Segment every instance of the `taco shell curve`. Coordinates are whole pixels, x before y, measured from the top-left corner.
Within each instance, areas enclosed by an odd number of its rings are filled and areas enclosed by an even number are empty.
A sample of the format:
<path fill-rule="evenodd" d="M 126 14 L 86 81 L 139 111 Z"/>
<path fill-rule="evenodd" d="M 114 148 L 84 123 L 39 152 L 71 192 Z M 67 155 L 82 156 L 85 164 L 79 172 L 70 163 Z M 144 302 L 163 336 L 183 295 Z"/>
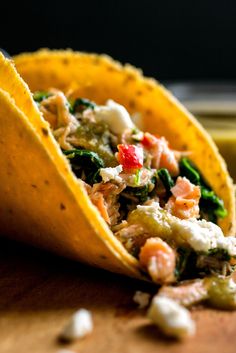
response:
<path fill-rule="evenodd" d="M 112 271 L 136 277 L 142 278 L 138 265 L 138 261 L 130 255 L 113 235 L 103 219 L 88 198 L 84 188 L 71 171 L 68 163 L 57 146 L 53 146 L 56 152 L 55 156 L 47 150 L 42 140 L 35 131 L 24 113 L 18 108 L 8 92 L 0 89 L 0 142 L 1 148 L 0 167 L 0 196 L 1 200 L 0 211 L 0 233 L 5 236 L 26 242 L 57 253 L 61 255 Z M 46 134 L 47 139 L 53 138 Z"/>

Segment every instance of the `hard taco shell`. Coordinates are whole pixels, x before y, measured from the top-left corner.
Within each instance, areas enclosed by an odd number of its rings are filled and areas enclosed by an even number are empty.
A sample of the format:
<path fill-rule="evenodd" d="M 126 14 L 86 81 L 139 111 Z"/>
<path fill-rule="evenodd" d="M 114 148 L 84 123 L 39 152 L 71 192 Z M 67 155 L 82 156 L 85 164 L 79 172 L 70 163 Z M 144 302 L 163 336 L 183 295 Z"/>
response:
<path fill-rule="evenodd" d="M 53 87 L 66 90 L 70 87 L 76 88 L 80 96 L 92 99 L 100 105 L 110 98 L 124 105 L 130 113 L 140 112 L 143 118 L 143 129 L 166 137 L 174 149 L 193 151 L 191 157 L 213 189 L 223 199 L 229 215 L 218 223 L 226 235 L 235 234 L 235 204 L 232 181 L 229 176 L 224 162 L 211 138 L 186 109 L 167 91 L 153 79 L 144 78 L 140 71 L 128 65 L 123 66 L 106 56 L 65 51 L 54 51 L 42 50 L 35 53 L 16 56 L 14 60 L 18 74 L 10 61 L 0 55 L 0 142 L 1 146 L 0 167 L 0 233 L 12 237 L 81 261 L 113 271 L 136 277 L 142 278 L 137 260 L 128 253 L 114 236 L 107 225 L 89 199 L 81 183 L 73 174 L 68 163 L 54 139 L 47 124 L 40 114 L 30 92 Z"/>

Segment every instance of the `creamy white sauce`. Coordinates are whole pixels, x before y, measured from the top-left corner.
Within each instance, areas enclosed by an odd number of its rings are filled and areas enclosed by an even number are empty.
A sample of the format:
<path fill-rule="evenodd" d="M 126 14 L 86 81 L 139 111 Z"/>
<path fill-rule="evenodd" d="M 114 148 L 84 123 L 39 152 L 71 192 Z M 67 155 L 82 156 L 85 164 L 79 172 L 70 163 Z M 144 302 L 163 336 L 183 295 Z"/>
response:
<path fill-rule="evenodd" d="M 110 99 L 106 102 L 106 106 L 98 106 L 94 108 L 95 119 L 98 121 L 102 121 L 108 124 L 109 127 L 111 131 L 115 134 L 121 134 L 127 129 L 131 129 L 135 128 L 135 125 L 134 125 L 128 112 L 125 108 L 125 107 L 117 103 Z"/>
<path fill-rule="evenodd" d="M 149 319 L 159 327 L 161 331 L 167 335 L 178 338 L 182 338 L 194 335 L 195 331 L 195 324 L 190 315 L 189 311 L 171 299 L 166 297 L 159 297 L 158 295 L 153 298 L 150 307 L 147 314 Z"/>

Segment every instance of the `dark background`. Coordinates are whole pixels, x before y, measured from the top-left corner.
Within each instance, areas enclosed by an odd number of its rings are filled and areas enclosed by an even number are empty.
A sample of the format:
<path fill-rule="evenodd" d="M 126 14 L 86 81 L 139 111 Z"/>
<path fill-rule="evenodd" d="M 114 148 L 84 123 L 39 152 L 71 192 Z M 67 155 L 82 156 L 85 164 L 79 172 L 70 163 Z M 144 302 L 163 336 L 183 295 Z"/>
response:
<path fill-rule="evenodd" d="M 91 1 L 18 1 L 15 5 L 14 2 L 0 0 L 0 34 L 0 47 L 5 48 L 9 53 L 14 54 L 24 51 L 32 51 L 41 47 L 58 48 L 72 48 L 77 50 L 102 53 L 106 53 L 123 62 L 129 62 L 143 69 L 145 74 L 163 80 L 175 79 L 179 80 L 186 79 L 217 79 L 230 80 L 236 78 L 236 0 L 203 1 L 187 0 L 181 1 L 175 0 L 109 1 L 105 0 Z"/>

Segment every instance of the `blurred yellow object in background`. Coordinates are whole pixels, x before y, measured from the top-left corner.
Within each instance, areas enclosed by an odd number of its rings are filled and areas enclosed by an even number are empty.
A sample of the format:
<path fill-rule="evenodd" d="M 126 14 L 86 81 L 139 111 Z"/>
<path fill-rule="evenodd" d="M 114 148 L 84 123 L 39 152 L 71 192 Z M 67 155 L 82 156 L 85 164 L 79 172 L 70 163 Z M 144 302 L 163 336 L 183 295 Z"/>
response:
<path fill-rule="evenodd" d="M 230 173 L 236 183 L 236 116 L 216 116 L 218 117 L 208 116 L 209 117 L 198 116 L 197 118 L 208 131 L 213 138 L 226 162 Z"/>
<path fill-rule="evenodd" d="M 171 82 L 167 83 L 167 86 L 174 94 L 200 122 L 208 131 L 212 136 L 227 164 L 229 171 L 236 184 L 236 82 L 210 82 L 206 81 L 186 82 Z"/>

